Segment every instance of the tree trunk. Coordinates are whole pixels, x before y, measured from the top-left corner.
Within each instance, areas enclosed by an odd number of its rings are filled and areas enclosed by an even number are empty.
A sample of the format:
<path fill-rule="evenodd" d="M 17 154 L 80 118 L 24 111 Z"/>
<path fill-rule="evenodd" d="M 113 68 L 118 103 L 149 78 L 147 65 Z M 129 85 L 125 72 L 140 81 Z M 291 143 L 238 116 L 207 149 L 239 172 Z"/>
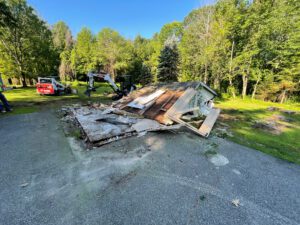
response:
<path fill-rule="evenodd" d="M 243 82 L 242 93 L 242 98 L 244 99 L 247 93 L 248 78 L 248 74 L 243 74 L 242 77 Z"/>
<path fill-rule="evenodd" d="M 112 68 L 111 72 L 112 71 L 111 77 L 114 82 L 116 77 L 116 73 L 115 69 Z"/>
<path fill-rule="evenodd" d="M 243 83 L 242 94 L 242 98 L 244 99 L 246 97 L 247 93 L 248 80 L 250 75 L 250 68 L 252 60 L 252 58 L 250 58 L 250 63 L 249 61 L 248 67 L 245 75 L 244 73 L 242 76 Z"/>
<path fill-rule="evenodd" d="M 234 46 L 235 42 L 233 40 L 232 44 L 231 55 L 230 60 L 229 75 L 229 85 L 232 95 L 233 98 L 237 98 L 236 97 L 233 84 L 232 79 L 233 75 L 232 74 L 233 67 L 232 69 L 233 56 Z"/>
<path fill-rule="evenodd" d="M 115 81 L 115 74 L 116 76 L 115 72 L 114 67 L 113 69 L 114 61 L 110 60 L 108 67 L 108 70 L 112 80 Z"/>
<path fill-rule="evenodd" d="M 236 98 L 235 92 L 232 80 L 233 79 L 229 78 L 229 85 L 231 93 L 233 98 Z"/>
<path fill-rule="evenodd" d="M 259 80 L 258 78 L 254 86 L 254 88 L 252 93 L 252 97 L 250 98 L 254 99 L 256 94 L 258 83 L 259 85 Z"/>
<path fill-rule="evenodd" d="M 214 89 L 217 90 L 219 89 L 219 79 L 217 78 L 215 78 L 213 84 Z"/>
<path fill-rule="evenodd" d="M 22 82 L 22 87 L 27 87 L 26 78 L 26 76 L 24 72 L 21 72 Z"/>
<path fill-rule="evenodd" d="M 281 93 L 281 98 L 280 102 L 281 104 L 284 103 L 286 96 L 286 90 L 283 90 L 282 95 Z"/>
<path fill-rule="evenodd" d="M 207 63 L 205 63 L 205 67 L 204 80 L 203 80 L 205 84 L 207 84 L 208 76 L 208 72 Z"/>
<path fill-rule="evenodd" d="M 205 45 L 206 45 L 205 47 L 209 46 L 208 45 L 209 36 L 210 28 L 210 14 L 208 14 L 207 17 L 206 25 L 204 26 L 206 26 L 205 41 Z M 208 78 L 208 64 L 206 60 L 205 65 L 205 70 L 204 79 L 204 83 L 207 84 Z"/>

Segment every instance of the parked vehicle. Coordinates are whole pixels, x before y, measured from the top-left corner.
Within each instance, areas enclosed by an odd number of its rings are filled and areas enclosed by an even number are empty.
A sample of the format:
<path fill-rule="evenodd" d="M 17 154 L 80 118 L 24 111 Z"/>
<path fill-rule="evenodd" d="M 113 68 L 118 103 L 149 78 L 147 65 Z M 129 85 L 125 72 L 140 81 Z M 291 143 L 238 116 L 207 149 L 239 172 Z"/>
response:
<path fill-rule="evenodd" d="M 85 93 L 89 98 L 91 95 L 91 91 L 96 91 L 96 89 L 94 86 L 94 77 L 102 78 L 104 81 L 108 82 L 111 87 L 116 94 L 112 99 L 115 100 L 117 100 L 123 97 L 123 96 L 127 96 L 128 94 L 134 90 L 136 90 L 136 86 L 133 84 L 132 79 L 130 75 L 124 75 L 119 77 L 116 81 L 120 83 L 120 87 L 113 81 L 110 75 L 111 74 L 99 73 L 100 74 L 93 73 L 90 71 L 87 75 L 88 80 L 88 84 L 87 89 L 85 92 Z"/>
<path fill-rule="evenodd" d="M 38 79 L 38 83 L 36 84 L 37 92 L 38 94 L 45 95 L 59 95 L 66 92 L 65 91 L 66 89 L 64 85 L 63 85 L 54 79 L 56 78 L 46 77 L 39 77 Z"/>

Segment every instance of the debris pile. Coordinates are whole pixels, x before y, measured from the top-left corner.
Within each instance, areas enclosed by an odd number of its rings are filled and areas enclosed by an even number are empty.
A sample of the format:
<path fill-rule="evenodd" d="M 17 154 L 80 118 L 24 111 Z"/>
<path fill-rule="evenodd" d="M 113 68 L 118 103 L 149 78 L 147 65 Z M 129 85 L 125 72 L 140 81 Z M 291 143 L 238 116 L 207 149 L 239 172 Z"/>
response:
<path fill-rule="evenodd" d="M 161 124 L 168 125 L 176 123 L 186 127 L 196 133 L 207 138 L 220 113 L 220 109 L 214 108 L 212 100 L 218 95 L 210 88 L 202 82 L 186 82 L 184 83 L 160 84 L 146 87 L 139 90 L 113 104 L 113 107 L 143 116 L 149 119 L 155 120 Z M 197 128 L 193 125 L 200 124 Z"/>
<path fill-rule="evenodd" d="M 128 96 L 123 98 L 109 106 L 101 104 L 94 104 L 87 106 L 77 106 L 68 108 L 69 113 L 65 117 L 69 120 L 76 120 L 86 136 L 86 141 L 96 146 L 100 146 L 118 140 L 135 135 L 141 136 L 150 131 L 175 130 L 183 126 L 202 136 L 207 137 L 220 113 L 220 109 L 214 108 L 212 101 L 217 94 L 202 82 L 187 82 L 185 83 L 159 84 L 145 87 L 133 92 Z"/>

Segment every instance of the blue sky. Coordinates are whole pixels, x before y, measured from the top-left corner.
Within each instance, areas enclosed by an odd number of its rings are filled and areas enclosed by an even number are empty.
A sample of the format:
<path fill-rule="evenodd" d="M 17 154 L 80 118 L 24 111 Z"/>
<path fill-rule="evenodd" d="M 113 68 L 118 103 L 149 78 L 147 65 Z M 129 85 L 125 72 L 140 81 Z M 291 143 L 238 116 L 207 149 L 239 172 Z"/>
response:
<path fill-rule="evenodd" d="M 182 21 L 187 14 L 194 9 L 207 4 L 210 4 L 214 0 L 127 0 L 77 0 L 28 0 L 29 5 L 33 6 L 37 11 L 39 16 L 45 20 L 50 24 L 53 24 L 60 20 L 62 20 L 66 22 L 72 31 L 73 35 L 76 35 L 82 27 L 89 27 L 95 34 L 105 27 L 109 27 L 118 31 L 126 37 L 132 39 L 138 34 L 148 38 L 150 38 L 154 33 L 159 31 L 164 24 L 175 21 Z"/>

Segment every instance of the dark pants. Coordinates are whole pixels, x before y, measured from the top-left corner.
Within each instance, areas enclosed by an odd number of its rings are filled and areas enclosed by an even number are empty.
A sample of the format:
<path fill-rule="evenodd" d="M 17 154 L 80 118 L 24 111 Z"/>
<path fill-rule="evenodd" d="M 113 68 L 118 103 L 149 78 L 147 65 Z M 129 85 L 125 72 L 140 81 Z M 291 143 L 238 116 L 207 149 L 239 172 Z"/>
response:
<path fill-rule="evenodd" d="M 10 111 L 11 109 L 11 108 L 7 100 L 3 94 L 4 93 L 0 92 L 0 99 L 4 106 L 7 111 Z M 0 107 L 1 109 L 1 105 Z"/>

